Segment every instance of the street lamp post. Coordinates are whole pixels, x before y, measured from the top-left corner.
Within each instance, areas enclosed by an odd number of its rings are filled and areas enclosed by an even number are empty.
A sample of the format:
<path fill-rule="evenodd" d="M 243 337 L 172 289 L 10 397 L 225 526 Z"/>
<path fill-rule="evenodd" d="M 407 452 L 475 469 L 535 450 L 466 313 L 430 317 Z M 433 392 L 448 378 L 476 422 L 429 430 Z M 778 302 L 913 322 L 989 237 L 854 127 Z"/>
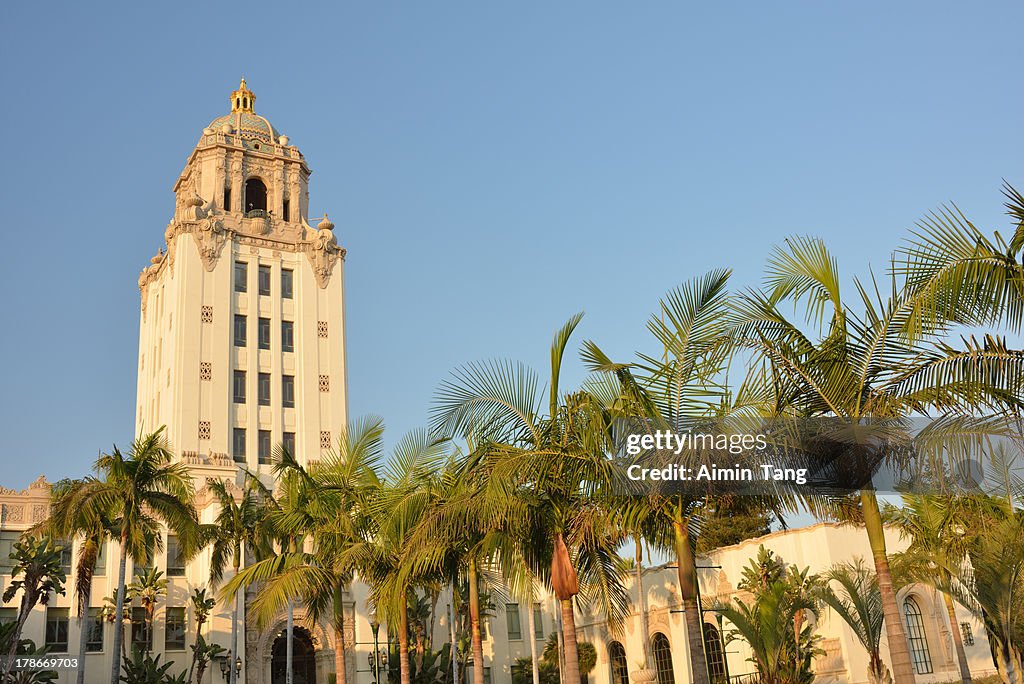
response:
<path fill-rule="evenodd" d="M 374 640 L 374 644 L 373 651 L 371 655 L 372 662 L 370 663 L 374 676 L 374 684 L 380 684 L 379 670 L 380 668 L 378 648 L 378 637 L 380 624 L 377 616 L 376 609 L 372 608 L 369 614 L 370 625 L 373 632 Z"/>

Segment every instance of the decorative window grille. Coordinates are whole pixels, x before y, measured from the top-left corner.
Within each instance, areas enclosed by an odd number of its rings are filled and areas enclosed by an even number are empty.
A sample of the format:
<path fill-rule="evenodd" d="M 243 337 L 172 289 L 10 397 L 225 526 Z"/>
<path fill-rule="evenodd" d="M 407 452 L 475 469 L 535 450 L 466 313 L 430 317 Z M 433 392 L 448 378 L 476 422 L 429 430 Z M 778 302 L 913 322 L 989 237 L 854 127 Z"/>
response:
<path fill-rule="evenodd" d="M 331 435 L 330 431 L 320 431 L 320 445 L 322 449 L 327 449 L 331 448 Z"/>
<path fill-rule="evenodd" d="M 212 363 L 208 362 L 200 362 L 200 369 L 199 373 L 201 381 L 212 381 Z"/>
<path fill-rule="evenodd" d="M 656 667 L 658 684 L 675 684 L 672 662 L 671 648 L 667 637 L 660 632 L 655 634 L 652 640 L 653 652 Z"/>
<path fill-rule="evenodd" d="M 210 421 L 199 421 L 198 432 L 198 438 L 201 440 L 209 440 L 211 437 L 211 425 Z"/>
<path fill-rule="evenodd" d="M 320 392 L 330 392 L 330 379 L 329 375 L 320 374 L 319 377 L 319 388 Z"/>
<path fill-rule="evenodd" d="M 205 305 L 201 307 L 201 321 L 204 323 L 213 323 L 213 307 Z"/>
<path fill-rule="evenodd" d="M 932 673 L 933 669 L 921 610 L 915 599 L 911 597 L 907 597 L 904 602 L 904 609 L 907 626 L 907 636 L 916 673 L 922 675 Z"/>
<path fill-rule="evenodd" d="M 624 647 L 619 641 L 612 641 L 608 648 L 611 671 L 611 678 L 612 684 L 629 684 L 628 673 L 628 666 Z"/>
<path fill-rule="evenodd" d="M 317 327 L 318 337 L 323 338 L 328 338 L 328 321 L 318 321 Z"/>

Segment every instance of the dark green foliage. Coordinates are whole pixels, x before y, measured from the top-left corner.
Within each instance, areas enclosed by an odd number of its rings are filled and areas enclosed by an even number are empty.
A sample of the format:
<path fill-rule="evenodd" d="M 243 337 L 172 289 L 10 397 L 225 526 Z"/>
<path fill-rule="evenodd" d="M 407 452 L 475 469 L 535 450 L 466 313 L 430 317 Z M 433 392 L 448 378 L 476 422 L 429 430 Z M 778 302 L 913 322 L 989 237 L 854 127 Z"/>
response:
<path fill-rule="evenodd" d="M 440 650 L 424 649 L 421 667 L 417 665 L 417 659 L 410 657 L 410 680 L 412 684 L 442 684 L 452 681 L 451 670 L 451 652 L 449 644 L 445 644 Z M 396 649 L 392 649 L 388 657 L 387 674 L 387 681 L 391 684 L 397 684 L 401 681 L 398 654 Z"/>
<path fill-rule="evenodd" d="M 697 554 L 703 554 L 716 549 L 766 535 L 771 532 L 771 526 L 775 519 L 772 513 L 762 506 L 750 506 L 744 507 L 725 504 L 706 509 L 701 518 L 700 531 L 696 544 Z"/>
<path fill-rule="evenodd" d="M 169 671 L 174 663 L 160 663 L 160 654 L 154 657 L 149 654 L 136 650 L 130 659 L 125 657 L 122 661 L 122 673 L 119 680 L 124 684 L 182 684 L 186 681 L 184 672 L 172 676 Z"/>
<path fill-rule="evenodd" d="M 58 672 L 51 670 L 45 671 L 22 671 L 11 672 L 6 682 L 10 684 L 50 684 L 58 679 Z M 48 650 L 45 646 L 40 648 L 30 639 L 19 640 L 16 652 L 16 656 L 34 657 L 38 658 L 47 654 Z M 7 653 L 9 649 L 16 630 L 16 623 L 12 622 L 0 624 L 0 652 Z"/>
<path fill-rule="evenodd" d="M 552 633 L 545 643 L 538 668 L 540 684 L 560 684 L 557 633 Z M 581 641 L 577 643 L 579 670 L 581 676 L 585 676 L 592 672 L 597 663 L 597 652 L 595 647 L 588 642 Z M 532 684 L 532 658 L 524 657 L 516 660 L 512 667 L 512 684 Z"/>

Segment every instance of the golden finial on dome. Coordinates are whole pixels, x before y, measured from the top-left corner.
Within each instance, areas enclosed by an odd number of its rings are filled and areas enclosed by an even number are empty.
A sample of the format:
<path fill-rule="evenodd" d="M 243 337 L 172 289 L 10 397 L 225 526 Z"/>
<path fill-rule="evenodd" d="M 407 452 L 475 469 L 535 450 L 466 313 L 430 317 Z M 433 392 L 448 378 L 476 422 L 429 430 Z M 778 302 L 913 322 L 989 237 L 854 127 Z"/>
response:
<path fill-rule="evenodd" d="M 248 89 L 245 78 L 242 76 L 238 90 L 232 91 L 231 98 L 232 113 L 239 112 L 245 112 L 254 113 L 254 104 L 256 97 L 254 93 Z"/>

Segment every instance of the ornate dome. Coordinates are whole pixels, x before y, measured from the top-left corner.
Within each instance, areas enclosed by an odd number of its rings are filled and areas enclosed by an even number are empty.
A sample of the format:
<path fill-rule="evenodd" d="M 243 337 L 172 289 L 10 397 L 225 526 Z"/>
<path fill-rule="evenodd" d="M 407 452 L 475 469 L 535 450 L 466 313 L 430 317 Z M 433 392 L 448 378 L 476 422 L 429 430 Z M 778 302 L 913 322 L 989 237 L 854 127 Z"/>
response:
<path fill-rule="evenodd" d="M 281 142 L 281 135 L 270 123 L 266 118 L 258 115 L 254 111 L 255 93 L 248 89 L 244 77 L 238 89 L 232 92 L 230 100 L 232 108 L 231 113 L 217 118 L 210 123 L 208 128 L 216 132 L 228 132 L 238 135 L 241 139 L 258 140 L 270 143 L 276 143 Z M 230 126 L 229 131 L 224 126 Z"/>

